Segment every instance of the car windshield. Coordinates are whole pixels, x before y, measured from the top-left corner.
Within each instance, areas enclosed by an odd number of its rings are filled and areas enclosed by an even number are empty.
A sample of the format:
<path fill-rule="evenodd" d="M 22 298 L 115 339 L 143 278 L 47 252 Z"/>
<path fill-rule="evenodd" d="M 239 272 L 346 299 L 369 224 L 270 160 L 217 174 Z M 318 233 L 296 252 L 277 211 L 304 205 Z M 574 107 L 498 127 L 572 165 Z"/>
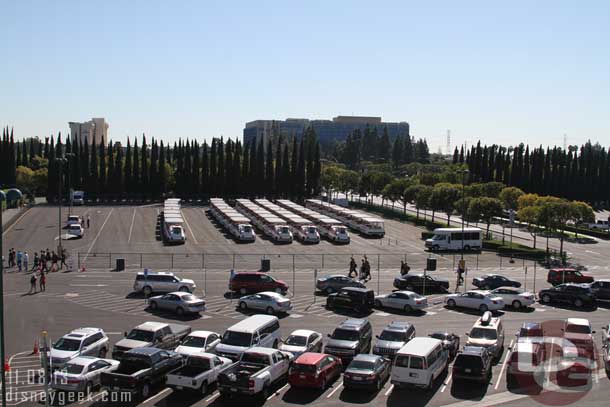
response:
<path fill-rule="evenodd" d="M 79 340 L 63 338 L 61 338 L 54 344 L 54 349 L 64 351 L 76 351 L 80 349 L 81 341 Z"/>
<path fill-rule="evenodd" d="M 542 336 L 542 331 L 538 329 L 535 329 L 521 328 L 519 334 L 519 336 L 524 337 L 538 337 Z"/>
<path fill-rule="evenodd" d="M 78 225 L 70 225 L 69 229 L 72 230 L 80 230 L 81 227 Z"/>
<path fill-rule="evenodd" d="M 71 363 L 67 363 L 62 370 L 69 374 L 81 374 L 84 369 L 84 366 L 82 365 Z"/>
<path fill-rule="evenodd" d="M 126 338 L 128 339 L 146 342 L 152 342 L 154 337 L 153 332 L 141 330 L 139 329 L 134 329 L 129 332 L 129 333 Z"/>
<path fill-rule="evenodd" d="M 497 334 L 495 330 L 493 329 L 477 328 L 473 328 L 470 333 L 470 338 L 478 339 L 482 339 L 493 340 L 497 339 Z"/>
<path fill-rule="evenodd" d="M 269 358 L 268 356 L 264 354 L 252 353 L 247 352 L 242 355 L 242 357 L 241 362 L 259 364 L 265 365 L 269 365 Z"/>
<path fill-rule="evenodd" d="M 316 228 L 312 227 L 308 227 L 310 228 L 307 228 L 307 232 L 313 234 L 316 232 Z"/>
<path fill-rule="evenodd" d="M 281 227 L 280 229 L 280 233 L 286 234 L 289 233 L 289 228 L 287 227 Z"/>
<path fill-rule="evenodd" d="M 205 345 L 206 339 L 200 337 L 190 336 L 186 338 L 182 344 L 182 346 L 194 347 L 199 348 L 203 348 Z"/>
<path fill-rule="evenodd" d="M 349 364 L 348 369 L 355 370 L 373 370 L 374 364 L 373 362 L 365 361 L 354 360 Z"/>
<path fill-rule="evenodd" d="M 252 229 L 251 226 L 243 226 L 242 229 L 244 232 L 249 233 L 253 230 Z"/>
<path fill-rule="evenodd" d="M 211 362 L 210 360 L 206 358 L 196 357 L 191 357 L 187 359 L 187 364 L 190 366 L 198 367 L 203 369 L 208 370 L 211 368 Z"/>
<path fill-rule="evenodd" d="M 171 229 L 171 233 L 174 234 L 181 234 L 182 230 L 180 227 L 172 227 Z"/>
<path fill-rule="evenodd" d="M 303 336 L 294 335 L 290 335 L 286 340 L 285 343 L 286 345 L 295 346 L 306 346 L 307 342 L 307 338 Z"/>
<path fill-rule="evenodd" d="M 337 340 L 356 341 L 359 339 L 359 335 L 357 331 L 340 329 L 336 329 L 333 333 L 331 337 Z"/>
<path fill-rule="evenodd" d="M 445 235 L 434 235 L 432 239 L 433 240 L 438 241 L 447 239 Z"/>
<path fill-rule="evenodd" d="M 406 333 L 404 332 L 399 332 L 395 331 L 384 330 L 381 334 L 379 339 L 382 340 L 388 341 L 403 342 L 406 340 Z"/>
<path fill-rule="evenodd" d="M 336 233 L 339 234 L 346 234 L 346 229 L 344 228 L 336 228 Z"/>
<path fill-rule="evenodd" d="M 480 357 L 473 355 L 459 354 L 456 359 L 454 365 L 462 368 L 477 369 L 482 369 L 482 361 Z"/>
<path fill-rule="evenodd" d="M 433 338 L 441 340 L 447 340 L 447 334 L 443 333 L 433 333 L 429 335 L 432 339 Z"/>
<path fill-rule="evenodd" d="M 582 325 L 568 324 L 566 328 L 566 332 L 584 334 L 589 334 L 592 332 L 591 331 L 590 327 L 586 325 Z"/>
<path fill-rule="evenodd" d="M 247 333 L 235 332 L 231 331 L 227 331 L 223 336 L 222 343 L 227 345 L 238 346 L 249 347 L 252 342 L 252 335 Z"/>
<path fill-rule="evenodd" d="M 188 302 L 196 301 L 199 299 L 195 296 L 190 294 L 186 294 L 181 297 L 183 301 Z"/>

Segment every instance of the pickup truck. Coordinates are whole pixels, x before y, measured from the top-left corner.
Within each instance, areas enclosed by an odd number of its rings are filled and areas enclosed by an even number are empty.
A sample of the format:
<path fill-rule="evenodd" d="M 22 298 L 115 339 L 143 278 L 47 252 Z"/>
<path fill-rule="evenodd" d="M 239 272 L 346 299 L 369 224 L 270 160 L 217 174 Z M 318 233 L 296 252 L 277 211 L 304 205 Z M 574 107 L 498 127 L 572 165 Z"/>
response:
<path fill-rule="evenodd" d="M 102 372 L 101 377 L 101 387 L 110 394 L 115 393 L 129 393 L 136 397 L 140 397 L 144 399 L 148 398 L 152 387 L 158 384 L 165 382 L 167 374 L 183 366 L 183 357 L 172 351 L 148 347 L 130 350 L 124 354 L 117 369 L 113 372 Z"/>
<path fill-rule="evenodd" d="M 132 329 L 129 333 L 125 333 L 125 338 L 117 342 L 113 347 L 112 358 L 116 360 L 120 360 L 125 352 L 138 348 L 149 347 L 153 347 L 161 349 L 173 349 L 179 345 L 182 340 L 191 332 L 191 327 L 186 325 L 170 324 L 159 322 L 146 322 Z"/>
<path fill-rule="evenodd" d="M 222 371 L 218 376 L 218 388 L 221 395 L 228 397 L 235 395 L 240 395 L 259 396 L 261 400 L 265 400 L 269 397 L 272 385 L 287 377 L 290 365 L 294 357 L 291 353 L 280 351 L 272 348 L 254 347 L 244 352 L 239 361 L 232 364 Z"/>
<path fill-rule="evenodd" d="M 198 391 L 202 394 L 206 394 L 209 386 L 216 382 L 219 373 L 225 368 L 234 362 L 231 359 L 225 358 L 209 353 L 201 353 L 197 355 L 192 355 L 187 358 L 184 366 L 168 375 L 166 384 L 176 390 L 191 390 Z"/>

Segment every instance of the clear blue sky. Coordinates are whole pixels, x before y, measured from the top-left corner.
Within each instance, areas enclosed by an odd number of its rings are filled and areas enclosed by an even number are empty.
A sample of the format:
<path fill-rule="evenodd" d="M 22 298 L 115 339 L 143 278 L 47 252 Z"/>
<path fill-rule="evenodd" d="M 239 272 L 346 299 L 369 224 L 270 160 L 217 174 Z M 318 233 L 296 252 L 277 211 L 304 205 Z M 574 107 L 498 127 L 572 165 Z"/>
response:
<path fill-rule="evenodd" d="M 287 117 L 330 118 L 340 114 L 377 115 L 388 121 L 409 121 L 414 136 L 427 138 L 434 151 L 445 144 L 445 132 L 451 128 L 454 144 L 480 139 L 486 143 L 561 144 L 565 132 L 571 145 L 591 139 L 610 145 L 610 3 L 606 1 L 513 1 L 509 2 L 469 1 L 232 1 L 19 1 L 3 1 L 0 28 L 0 126 L 14 126 L 17 137 L 68 133 L 67 121 L 81 121 L 104 116 L 110 123 L 109 136 L 116 141 L 142 133 L 172 141 L 180 137 L 241 136 L 245 122 L 257 119 L 283 119 Z"/>

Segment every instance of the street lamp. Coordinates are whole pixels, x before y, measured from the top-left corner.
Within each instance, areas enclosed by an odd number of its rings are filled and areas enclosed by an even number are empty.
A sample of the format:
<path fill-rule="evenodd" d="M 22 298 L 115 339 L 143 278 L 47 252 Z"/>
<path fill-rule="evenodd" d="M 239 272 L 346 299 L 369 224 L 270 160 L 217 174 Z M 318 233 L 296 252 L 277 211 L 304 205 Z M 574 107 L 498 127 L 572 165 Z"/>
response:
<path fill-rule="evenodd" d="M 21 190 L 13 188 L 8 190 L 6 193 L 0 189 L 0 362 L 3 364 L 5 360 L 5 349 L 4 326 L 3 281 L 3 260 L 2 256 L 3 252 L 3 242 L 2 237 L 3 233 L 2 218 L 2 204 L 5 200 L 7 202 L 18 201 L 22 196 Z M 4 365 L 1 368 L 1 388 L 2 386 L 1 394 L 2 406 L 6 406 L 6 379 Z"/>
<path fill-rule="evenodd" d="M 462 220 L 461 225 L 462 231 L 461 236 L 462 240 L 461 245 L 461 260 L 465 259 L 464 258 L 464 223 L 466 214 L 465 203 L 465 178 L 469 173 L 469 169 L 465 169 L 461 171 L 462 177 L 462 217 L 461 215 Z"/>
<path fill-rule="evenodd" d="M 69 161 L 65 157 L 56 158 L 58 165 L 58 225 L 58 256 L 60 256 L 63 251 L 62 244 L 61 228 L 62 220 L 61 210 L 62 202 L 62 180 L 63 176 L 62 171 L 62 165 Z"/>

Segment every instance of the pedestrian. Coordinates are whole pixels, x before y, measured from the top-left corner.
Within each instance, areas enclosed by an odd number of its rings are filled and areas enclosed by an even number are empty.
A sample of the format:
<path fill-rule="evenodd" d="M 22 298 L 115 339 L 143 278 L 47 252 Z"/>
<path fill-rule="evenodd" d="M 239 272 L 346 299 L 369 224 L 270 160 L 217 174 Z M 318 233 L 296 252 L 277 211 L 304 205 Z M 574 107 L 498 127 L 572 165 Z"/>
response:
<path fill-rule="evenodd" d="M 29 271 L 28 270 L 29 256 L 27 252 L 28 251 L 24 251 L 23 256 L 23 260 L 22 258 L 23 263 L 23 267 L 25 272 Z"/>
<path fill-rule="evenodd" d="M 43 272 L 42 274 L 41 272 L 40 279 L 40 291 L 46 291 L 46 277 Z"/>
<path fill-rule="evenodd" d="M 234 279 L 235 275 L 236 274 L 234 269 L 231 269 L 230 272 L 230 281 L 232 281 Z"/>
<path fill-rule="evenodd" d="M 17 251 L 17 262 L 18 272 L 21 272 L 22 270 L 22 253 L 21 251 Z"/>
<path fill-rule="evenodd" d="M 59 258 L 57 254 L 53 251 L 52 254 L 52 261 L 51 270 L 56 271 L 58 270 L 58 264 Z"/>
<path fill-rule="evenodd" d="M 358 275 L 357 269 L 357 265 L 352 255 L 350 259 L 350 260 L 348 277 L 352 277 L 352 273 L 353 274 L 357 277 Z"/>
<path fill-rule="evenodd" d="M 45 253 L 46 260 L 47 262 L 51 261 L 51 255 L 49 250 L 47 247 L 46 251 L 46 255 Z"/>
<path fill-rule="evenodd" d="M 32 274 L 31 278 L 30 279 L 30 292 L 29 290 L 28 294 L 36 293 L 36 286 L 37 278 L 35 274 Z"/>
<path fill-rule="evenodd" d="M 63 249 L 61 255 L 61 260 L 60 267 L 62 270 L 65 265 L 66 269 L 70 268 L 67 266 L 66 261 L 67 254 L 66 256 L 66 251 L 67 250 Z"/>
<path fill-rule="evenodd" d="M 33 262 L 33 267 L 32 271 L 33 271 L 39 268 L 40 259 L 39 258 L 38 252 L 35 252 L 35 254 Z"/>
<path fill-rule="evenodd" d="M 9 251 L 9 267 L 14 267 L 15 265 L 15 252 L 14 248 L 11 248 Z"/>
<path fill-rule="evenodd" d="M 87 228 L 90 228 L 90 215 L 87 215 Z"/>

